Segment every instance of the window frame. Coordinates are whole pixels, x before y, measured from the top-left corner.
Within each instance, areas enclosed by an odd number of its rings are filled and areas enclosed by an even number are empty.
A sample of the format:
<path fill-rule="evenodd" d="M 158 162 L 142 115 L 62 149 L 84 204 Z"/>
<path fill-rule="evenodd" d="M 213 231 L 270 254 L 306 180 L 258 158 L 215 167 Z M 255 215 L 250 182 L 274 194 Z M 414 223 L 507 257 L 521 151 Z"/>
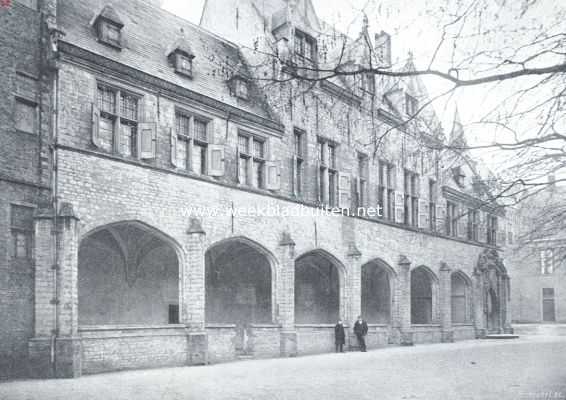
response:
<path fill-rule="evenodd" d="M 103 118 L 112 121 L 112 136 L 111 153 L 133 158 L 140 161 L 140 151 L 137 140 L 140 133 L 139 128 L 141 123 L 140 118 L 142 100 L 143 96 L 129 90 L 101 81 L 97 81 L 97 93 L 96 104 L 98 105 L 101 119 Z M 135 128 L 135 131 L 131 132 L 129 154 L 126 154 L 123 150 L 123 140 L 116 141 L 118 135 L 122 135 L 122 125 L 126 125 Z M 133 119 L 128 115 L 122 115 L 122 100 L 127 97 L 136 101 L 136 115 Z M 113 102 L 114 110 L 111 112 L 104 108 L 100 96 L 101 91 L 109 92 L 113 94 Z M 118 143 L 121 145 L 118 150 Z"/>
<path fill-rule="evenodd" d="M 33 260 L 33 251 L 34 233 L 33 214 L 36 208 L 30 205 L 14 204 L 10 204 L 10 228 L 12 244 L 12 250 L 11 257 L 16 260 Z M 18 208 L 23 209 L 27 212 L 31 212 L 31 226 L 25 226 L 22 224 L 16 223 L 15 218 L 16 212 L 14 210 Z M 19 235 L 23 235 L 25 242 L 25 256 L 20 256 L 18 251 L 19 247 Z"/>
<path fill-rule="evenodd" d="M 102 43 L 117 49 L 122 49 L 122 27 L 114 22 L 106 18 L 100 18 L 97 24 L 97 35 L 98 41 Z M 119 34 L 117 40 L 109 39 L 108 32 L 113 29 Z"/>
<path fill-rule="evenodd" d="M 208 149 L 211 139 L 209 136 L 209 125 L 213 119 L 176 107 L 175 114 L 175 126 L 177 137 L 181 144 L 185 146 L 185 152 L 186 156 L 183 170 L 203 176 L 208 175 Z M 194 155 L 195 147 L 201 147 L 201 154 L 200 171 L 195 171 L 194 164 Z M 197 137 L 196 130 L 196 121 L 204 124 L 205 137 Z M 181 124 L 181 119 L 186 119 L 186 124 Z M 181 127 L 187 127 L 186 131 Z"/>
<path fill-rule="evenodd" d="M 242 183 L 240 178 L 240 184 L 259 189 L 266 189 L 266 166 L 268 150 L 268 141 L 266 137 L 256 135 L 247 131 L 241 130 L 238 133 L 238 140 L 237 144 L 238 148 L 238 174 L 240 175 L 239 171 L 240 167 L 240 161 L 245 160 L 246 183 Z M 262 147 L 262 155 L 255 155 L 255 143 L 261 143 Z M 246 139 L 246 147 L 244 152 L 240 147 L 242 137 Z M 256 171 L 258 165 L 259 169 Z"/>
<path fill-rule="evenodd" d="M 303 195 L 303 190 L 304 172 L 303 170 L 305 162 L 306 157 L 305 152 L 305 141 L 306 135 L 305 131 L 296 128 L 294 129 L 293 140 L 294 164 L 293 166 L 294 170 L 293 172 L 294 176 L 293 178 L 294 182 L 295 194 L 300 197 Z"/>

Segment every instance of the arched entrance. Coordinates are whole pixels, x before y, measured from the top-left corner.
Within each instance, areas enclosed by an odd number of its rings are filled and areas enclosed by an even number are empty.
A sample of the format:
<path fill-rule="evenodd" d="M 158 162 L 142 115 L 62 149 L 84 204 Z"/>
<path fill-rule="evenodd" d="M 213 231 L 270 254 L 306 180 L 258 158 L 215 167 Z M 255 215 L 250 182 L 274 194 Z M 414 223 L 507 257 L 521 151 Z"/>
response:
<path fill-rule="evenodd" d="M 380 259 L 369 261 L 362 266 L 361 277 L 361 311 L 363 316 L 369 323 L 382 324 L 390 324 L 391 320 L 392 300 L 392 290 L 394 273 L 390 266 Z"/>
<path fill-rule="evenodd" d="M 179 260 L 176 247 L 170 239 L 157 230 L 137 221 L 129 221 L 112 224 L 99 228 L 85 236 L 80 243 L 78 265 L 79 324 L 84 326 L 93 325 L 158 325 L 179 323 Z"/>
<path fill-rule="evenodd" d="M 487 301 L 487 324 L 488 332 L 498 332 L 500 328 L 500 322 L 499 301 L 498 297 L 494 289 L 489 288 L 488 292 Z"/>
<path fill-rule="evenodd" d="M 411 271 L 411 324 L 431 324 L 434 320 L 435 312 L 437 279 L 431 270 L 424 266 L 420 266 Z"/>
<path fill-rule="evenodd" d="M 272 261 L 269 252 L 256 243 L 244 238 L 231 238 L 216 244 L 209 248 L 205 256 L 206 282 L 205 286 L 206 298 L 206 323 L 229 323 L 244 327 L 254 323 L 271 323 L 273 319 L 272 312 Z"/>
<path fill-rule="evenodd" d="M 321 251 L 312 251 L 298 258 L 295 263 L 295 320 L 297 324 L 326 324 L 335 323 L 340 317 L 340 284 L 341 280 L 339 263 L 330 255 Z"/>

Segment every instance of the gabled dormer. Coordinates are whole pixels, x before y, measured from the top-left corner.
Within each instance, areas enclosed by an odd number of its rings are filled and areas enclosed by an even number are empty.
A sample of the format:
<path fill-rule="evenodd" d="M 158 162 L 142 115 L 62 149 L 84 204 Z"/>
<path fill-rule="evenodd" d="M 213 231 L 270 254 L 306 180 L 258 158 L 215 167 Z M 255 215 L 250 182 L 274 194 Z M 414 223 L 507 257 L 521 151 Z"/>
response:
<path fill-rule="evenodd" d="M 193 76 L 193 60 L 195 56 L 187 40 L 184 35 L 176 40 L 167 52 L 169 63 L 174 69 L 176 73 L 192 78 Z"/>
<path fill-rule="evenodd" d="M 96 32 L 98 41 L 100 42 L 118 49 L 122 49 L 122 29 L 124 24 L 115 9 L 111 5 L 107 4 L 103 8 L 95 17 L 92 24 Z"/>

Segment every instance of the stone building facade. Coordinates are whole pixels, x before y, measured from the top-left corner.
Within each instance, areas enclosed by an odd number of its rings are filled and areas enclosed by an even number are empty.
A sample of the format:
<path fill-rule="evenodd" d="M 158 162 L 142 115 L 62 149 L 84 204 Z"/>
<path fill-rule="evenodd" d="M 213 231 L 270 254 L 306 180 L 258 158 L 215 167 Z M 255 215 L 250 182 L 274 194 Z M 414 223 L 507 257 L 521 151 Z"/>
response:
<path fill-rule="evenodd" d="M 516 212 L 515 218 L 520 226 L 519 236 L 508 242 L 510 256 L 506 258 L 509 263 L 509 272 L 513 274 L 514 282 L 511 292 L 513 322 L 519 324 L 553 324 L 566 322 L 566 299 L 564 295 L 566 288 L 565 280 L 566 268 L 566 238 L 560 223 L 564 205 L 565 193 L 564 187 L 556 185 L 552 180 L 544 190 L 540 190 L 536 195 L 520 204 Z M 529 329 L 524 325 L 522 329 Z"/>
<path fill-rule="evenodd" d="M 126 0 L 110 4 L 100 0 L 14 1 L 0 10 L 3 63 L 0 139 L 0 218 L 4 221 L 0 233 L 1 360 L 1 376 L 68 377 L 120 369 L 211 363 L 246 357 L 292 356 L 333 351 L 333 327 L 338 317 L 350 324 L 362 313 L 369 323 L 368 347 L 470 339 L 510 330 L 508 310 L 509 280 L 497 246 L 499 209 L 486 201 L 487 195 L 467 155 L 441 151 L 441 144 L 465 139 L 458 119 L 446 139 L 431 112 L 425 122 L 403 123 L 426 97 L 425 87 L 416 79 L 399 82 L 368 76 L 322 80 L 280 79 L 331 62 L 338 48 L 347 48 L 348 67 L 390 59 L 387 34 L 370 38 L 366 20 L 358 39 L 332 36 L 309 2 L 207 1 L 200 28 L 161 9 L 153 2 Z M 333 207 L 336 215 L 324 215 L 321 207 Z"/>

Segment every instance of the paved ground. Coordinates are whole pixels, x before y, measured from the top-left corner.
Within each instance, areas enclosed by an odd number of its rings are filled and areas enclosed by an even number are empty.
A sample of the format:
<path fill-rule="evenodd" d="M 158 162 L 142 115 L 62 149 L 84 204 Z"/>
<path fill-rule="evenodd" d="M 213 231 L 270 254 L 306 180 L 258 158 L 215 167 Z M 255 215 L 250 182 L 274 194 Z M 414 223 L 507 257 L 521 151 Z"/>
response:
<path fill-rule="evenodd" d="M 451 399 L 485 399 L 566 400 L 566 337 L 529 337 L 508 341 L 474 341 L 445 344 L 424 345 L 408 348 L 394 347 L 362 353 L 330 354 L 289 359 L 256 360 L 207 366 L 123 372 L 83 377 L 75 380 L 21 381 L 0 384 L 0 400 L 89 400 L 93 399 L 114 400 L 161 400 L 200 399 L 260 400 L 339 399 L 358 400 L 373 399 L 425 399 L 430 400 Z"/>

